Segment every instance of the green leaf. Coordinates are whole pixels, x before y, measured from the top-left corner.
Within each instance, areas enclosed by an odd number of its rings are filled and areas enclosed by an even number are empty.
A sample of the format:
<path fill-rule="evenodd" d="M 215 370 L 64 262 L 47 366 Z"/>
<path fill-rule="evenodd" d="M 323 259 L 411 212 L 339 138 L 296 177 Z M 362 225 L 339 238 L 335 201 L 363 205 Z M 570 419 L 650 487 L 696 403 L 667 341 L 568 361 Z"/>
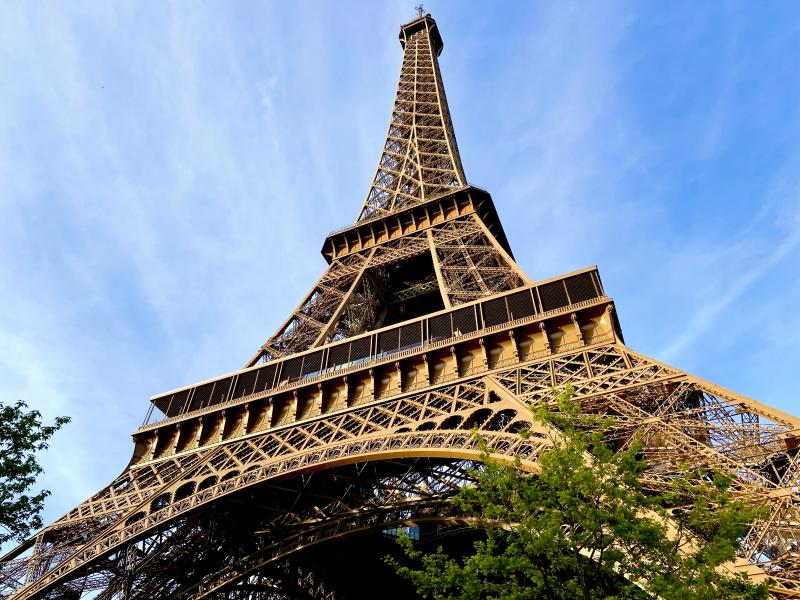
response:
<path fill-rule="evenodd" d="M 36 460 L 36 453 L 47 449 L 49 440 L 55 432 L 70 421 L 70 417 L 57 417 L 52 425 L 46 425 L 42 420 L 40 412 L 36 410 L 28 410 L 25 402 L 20 400 L 13 404 L 7 405 L 0 403 L 0 545 L 10 540 L 23 541 L 32 531 L 43 527 L 40 514 L 43 509 L 45 498 L 51 494 L 48 490 L 42 490 L 32 495 L 26 493 L 35 483 L 37 476 L 42 473 L 42 468 Z"/>
<path fill-rule="evenodd" d="M 518 467 L 493 461 L 487 443 L 475 432 L 481 450 L 482 468 L 475 470 L 476 486 L 462 488 L 453 501 L 457 509 L 476 523 L 503 525 L 483 532 L 472 553 L 460 558 L 448 556 L 440 547 L 434 553 L 421 552 L 409 538 L 399 539 L 406 560 L 387 559 L 399 575 L 412 583 L 421 597 L 437 600 L 512 599 L 544 598 L 570 600 L 618 599 L 635 600 L 658 597 L 665 600 L 746 599 L 751 600 L 768 598 L 766 583 L 756 587 L 742 577 L 723 574 L 715 568 L 732 559 L 749 522 L 758 516 L 759 510 L 729 497 L 731 478 L 715 472 L 688 469 L 671 487 L 659 493 L 645 492 L 639 480 L 648 467 L 641 455 L 643 441 L 636 436 L 620 449 L 605 443 L 616 424 L 613 419 L 582 413 L 570 386 L 550 400 L 532 403 L 533 418 L 560 431 L 551 448 L 539 455 L 540 475 L 529 476 Z M 675 536 L 669 537 L 666 518 L 670 515 L 683 537 L 691 534 L 698 542 L 691 551 L 677 553 Z"/>

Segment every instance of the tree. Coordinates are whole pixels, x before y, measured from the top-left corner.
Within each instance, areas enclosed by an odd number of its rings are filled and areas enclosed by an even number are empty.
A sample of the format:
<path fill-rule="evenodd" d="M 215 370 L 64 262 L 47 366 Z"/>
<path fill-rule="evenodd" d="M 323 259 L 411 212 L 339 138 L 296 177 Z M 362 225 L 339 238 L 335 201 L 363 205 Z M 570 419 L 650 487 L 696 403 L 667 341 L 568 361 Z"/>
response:
<path fill-rule="evenodd" d="M 42 526 L 41 512 L 43 508 L 45 499 L 51 492 L 44 490 L 32 495 L 26 493 L 34 484 L 37 476 L 42 472 L 42 468 L 36 460 L 36 453 L 47 448 L 50 437 L 65 424 L 70 421 L 70 417 L 57 417 L 52 425 L 46 425 L 42 420 L 41 413 L 36 410 L 29 411 L 26 403 L 20 400 L 13 404 L 7 405 L 0 403 L 0 545 L 11 539 L 22 542 L 34 530 Z"/>
<path fill-rule="evenodd" d="M 753 505 L 732 497 L 731 478 L 712 471 L 684 469 L 683 477 L 664 492 L 647 492 L 639 481 L 647 465 L 641 456 L 642 445 L 637 437 L 628 446 L 612 449 L 604 440 L 614 420 L 582 414 L 572 398 L 573 390 L 569 388 L 556 398 L 556 412 L 543 405 L 531 408 L 537 421 L 551 426 L 553 447 L 539 456 L 541 472 L 535 477 L 521 471 L 519 462 L 512 466 L 489 460 L 490 449 L 482 442 L 482 468 L 476 470 L 477 485 L 462 488 L 453 501 L 459 510 L 485 532 L 472 551 L 462 558 L 447 555 L 441 548 L 429 554 L 419 550 L 407 537 L 399 540 L 410 562 L 386 557 L 398 573 L 414 585 L 421 597 L 436 600 L 523 599 L 623 599 L 704 600 L 768 598 L 766 584 L 756 586 L 723 567 L 734 559 L 738 541 L 747 532 L 747 524 L 760 515 Z"/>

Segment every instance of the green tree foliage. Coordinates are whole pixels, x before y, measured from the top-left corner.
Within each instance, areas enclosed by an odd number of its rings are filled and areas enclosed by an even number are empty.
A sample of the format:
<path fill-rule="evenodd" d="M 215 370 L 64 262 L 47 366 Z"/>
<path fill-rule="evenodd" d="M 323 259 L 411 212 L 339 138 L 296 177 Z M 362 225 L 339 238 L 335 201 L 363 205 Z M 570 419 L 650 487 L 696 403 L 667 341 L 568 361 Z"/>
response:
<path fill-rule="evenodd" d="M 58 417 L 52 425 L 45 425 L 38 410 L 28 410 L 26 403 L 20 400 L 13 404 L 7 405 L 0 403 L 0 544 L 10 540 L 22 541 L 34 530 L 43 526 L 40 514 L 43 508 L 45 499 L 51 492 L 44 490 L 32 495 L 26 493 L 34 484 L 37 476 L 42 472 L 42 467 L 36 462 L 36 453 L 48 448 L 48 441 L 54 433 L 70 420 L 68 417 Z"/>
<path fill-rule="evenodd" d="M 400 575 L 412 583 L 421 597 L 435 600 L 616 599 L 711 600 L 768 598 L 766 585 L 754 586 L 743 577 L 718 568 L 734 558 L 738 540 L 747 532 L 747 523 L 759 515 L 755 507 L 731 497 L 731 479 L 714 472 L 685 470 L 683 478 L 662 494 L 646 492 L 639 481 L 646 467 L 638 441 L 616 451 L 603 442 L 614 421 L 582 414 L 572 398 L 572 388 L 559 395 L 555 413 L 544 406 L 533 407 L 535 420 L 553 427 L 552 448 L 540 454 L 540 475 L 527 475 L 517 465 L 505 465 L 489 459 L 490 448 L 483 447 L 482 468 L 476 472 L 477 486 L 463 488 L 453 500 L 459 509 L 485 531 L 485 536 L 475 544 L 473 553 L 457 558 L 442 552 L 424 553 L 407 538 L 399 539 L 409 560 L 387 559 Z"/>

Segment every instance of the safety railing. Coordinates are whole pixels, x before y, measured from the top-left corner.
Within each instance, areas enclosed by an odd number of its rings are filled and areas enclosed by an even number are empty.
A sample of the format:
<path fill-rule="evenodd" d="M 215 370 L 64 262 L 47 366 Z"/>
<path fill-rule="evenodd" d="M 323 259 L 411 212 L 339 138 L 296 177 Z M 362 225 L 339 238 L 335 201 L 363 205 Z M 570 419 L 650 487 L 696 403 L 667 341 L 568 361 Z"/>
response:
<path fill-rule="evenodd" d="M 555 279 L 542 282 L 402 323 L 246 369 L 211 380 L 155 396 L 151 400 L 155 408 L 168 417 L 174 417 L 219 404 L 226 404 L 298 383 L 310 383 L 329 378 L 333 373 L 350 371 L 391 358 L 395 360 L 417 353 L 423 348 L 435 349 L 464 337 L 484 333 L 488 334 L 538 318 L 544 318 L 568 309 L 575 310 L 605 297 L 596 267 L 591 267 Z M 152 412 L 145 423 L 151 421 Z"/>

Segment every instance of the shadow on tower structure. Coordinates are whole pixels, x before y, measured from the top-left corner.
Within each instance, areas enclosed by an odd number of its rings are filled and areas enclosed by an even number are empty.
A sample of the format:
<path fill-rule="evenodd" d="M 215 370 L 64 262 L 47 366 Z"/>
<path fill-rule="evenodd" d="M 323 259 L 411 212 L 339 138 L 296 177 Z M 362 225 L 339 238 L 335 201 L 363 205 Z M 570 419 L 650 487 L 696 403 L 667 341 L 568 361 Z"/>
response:
<path fill-rule="evenodd" d="M 239 371 L 155 396 L 145 424 L 134 432 L 134 456 L 119 478 L 2 558 L 0 592 L 15 598 L 373 598 L 378 585 L 384 597 L 409 597 L 401 582 L 389 584 L 379 558 L 392 545 L 391 532 L 408 526 L 457 550 L 471 535 L 448 502 L 457 488 L 471 483 L 471 467 L 481 454 L 471 430 L 478 429 L 498 459 L 518 458 L 523 468 L 536 473 L 538 455 L 550 445 L 545 430 L 530 420 L 529 402 L 550 398 L 553 390 L 570 382 L 584 411 L 617 417 L 616 444 L 640 435 L 649 467 L 642 478 L 647 488 L 662 489 L 686 467 L 711 467 L 733 476 L 735 494 L 768 506 L 768 517 L 751 524 L 735 566 L 757 581 L 769 575 L 774 597 L 800 597 L 798 550 L 800 464 L 797 454 L 800 420 L 626 348 L 614 307 L 595 266 L 543 281 L 533 281 L 517 266 L 489 193 L 466 183 L 438 64 L 443 43 L 435 20 L 426 14 L 401 27 L 402 65 L 385 141 L 368 194 L 354 224 L 326 236 L 322 250 L 328 267 L 288 318 Z"/>

